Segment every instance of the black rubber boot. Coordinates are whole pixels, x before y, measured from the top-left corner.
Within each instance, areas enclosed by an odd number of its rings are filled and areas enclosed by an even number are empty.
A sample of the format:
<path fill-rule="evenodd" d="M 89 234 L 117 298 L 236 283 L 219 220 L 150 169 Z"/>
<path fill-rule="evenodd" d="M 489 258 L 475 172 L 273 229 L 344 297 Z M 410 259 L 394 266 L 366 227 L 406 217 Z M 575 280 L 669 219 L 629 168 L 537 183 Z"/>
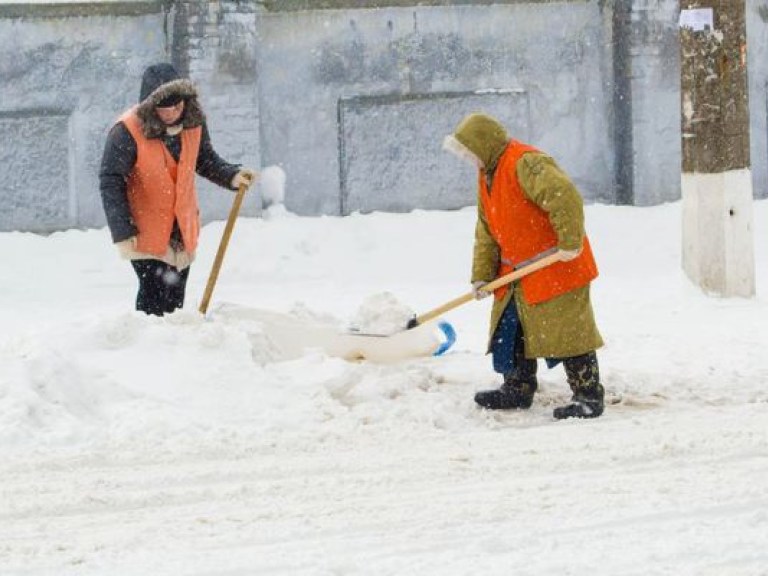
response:
<path fill-rule="evenodd" d="M 553 415 L 555 419 L 578 418 L 595 418 L 600 416 L 604 409 L 604 389 L 600 382 L 598 361 L 594 351 L 584 355 L 565 359 L 564 363 L 567 379 L 573 395 L 569 403 L 564 406 L 555 408 Z"/>
<path fill-rule="evenodd" d="M 527 409 L 531 406 L 537 387 L 536 381 L 531 382 L 505 382 L 499 389 L 495 390 L 480 391 L 476 393 L 474 399 L 477 404 L 483 408 L 495 410 L 516 409 Z"/>
<path fill-rule="evenodd" d="M 602 401 L 592 400 L 575 396 L 573 396 L 568 404 L 554 409 L 553 413 L 554 419 L 581 418 L 594 418 L 598 417 L 603 413 L 604 407 Z"/>
<path fill-rule="evenodd" d="M 520 336 L 516 338 L 514 354 L 515 358 L 515 368 L 512 372 L 505 374 L 504 384 L 497 390 L 479 391 L 475 396 L 475 402 L 483 408 L 496 410 L 513 409 L 527 409 L 531 406 L 537 387 L 537 381 L 536 377 L 537 367 L 537 359 L 529 359 L 524 357 L 524 339 Z"/>

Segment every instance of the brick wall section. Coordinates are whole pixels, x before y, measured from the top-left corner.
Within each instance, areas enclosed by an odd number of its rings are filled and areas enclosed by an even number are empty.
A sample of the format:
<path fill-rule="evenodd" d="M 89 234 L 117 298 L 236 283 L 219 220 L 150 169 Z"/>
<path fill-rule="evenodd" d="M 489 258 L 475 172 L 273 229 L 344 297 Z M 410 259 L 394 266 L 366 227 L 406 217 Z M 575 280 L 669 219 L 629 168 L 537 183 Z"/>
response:
<path fill-rule="evenodd" d="M 187 0 L 176 3 L 172 39 L 174 64 L 197 84 L 214 145 L 218 153 L 228 161 L 256 168 L 260 165 L 258 95 L 256 87 L 256 43 L 257 3 L 232 0 L 213 2 L 205 0 Z M 206 220 L 227 217 L 230 201 L 222 202 L 220 189 L 204 181 L 199 181 L 199 192 L 201 208 Z M 246 215 L 259 214 L 260 204 L 254 193 L 243 205 L 242 213 Z"/>

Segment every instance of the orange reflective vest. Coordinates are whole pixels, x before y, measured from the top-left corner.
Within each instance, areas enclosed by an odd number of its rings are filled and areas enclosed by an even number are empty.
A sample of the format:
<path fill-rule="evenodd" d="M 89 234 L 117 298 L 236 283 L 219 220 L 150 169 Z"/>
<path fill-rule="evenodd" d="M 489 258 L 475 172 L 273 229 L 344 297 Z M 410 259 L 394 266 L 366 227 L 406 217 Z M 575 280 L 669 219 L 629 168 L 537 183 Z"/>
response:
<path fill-rule="evenodd" d="M 526 152 L 538 152 L 537 148 L 512 140 L 498 161 L 491 188 L 487 187 L 484 171 L 480 171 L 479 186 L 482 205 L 490 233 L 500 248 L 501 266 L 499 276 L 509 273 L 519 264 L 547 250 L 558 246 L 558 238 L 546 212 L 528 199 L 518 181 L 516 169 L 517 162 Z M 528 304 L 539 304 L 577 288 L 585 286 L 599 275 L 588 239 L 585 234 L 581 253 L 576 259 L 566 262 L 558 262 L 522 278 L 520 282 L 524 299 Z M 495 291 L 495 298 L 500 299 L 506 295 L 508 285 Z"/>
<path fill-rule="evenodd" d="M 160 256 L 165 253 L 169 243 L 174 221 L 178 221 L 185 250 L 193 253 L 196 249 L 200 230 L 199 211 L 195 185 L 195 172 L 202 131 L 201 127 L 181 130 L 181 153 L 178 163 L 160 138 L 145 138 L 135 107 L 123 114 L 120 118 L 136 142 L 137 150 L 137 161 L 127 181 L 128 199 L 132 217 L 138 230 L 137 251 Z"/>

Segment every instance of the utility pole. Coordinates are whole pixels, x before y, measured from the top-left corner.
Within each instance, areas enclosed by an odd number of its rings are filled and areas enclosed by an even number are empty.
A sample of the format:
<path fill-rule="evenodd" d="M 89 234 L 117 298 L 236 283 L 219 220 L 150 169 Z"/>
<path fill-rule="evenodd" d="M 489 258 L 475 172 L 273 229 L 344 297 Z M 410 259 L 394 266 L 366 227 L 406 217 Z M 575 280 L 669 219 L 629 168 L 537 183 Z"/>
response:
<path fill-rule="evenodd" d="M 707 293 L 722 296 L 753 296 L 755 292 L 755 271 L 753 237 L 753 194 L 750 157 L 750 124 L 748 99 L 745 0 L 700 0 L 681 3 L 680 24 L 681 52 L 682 172 L 683 222 L 683 267 L 689 278 Z"/>

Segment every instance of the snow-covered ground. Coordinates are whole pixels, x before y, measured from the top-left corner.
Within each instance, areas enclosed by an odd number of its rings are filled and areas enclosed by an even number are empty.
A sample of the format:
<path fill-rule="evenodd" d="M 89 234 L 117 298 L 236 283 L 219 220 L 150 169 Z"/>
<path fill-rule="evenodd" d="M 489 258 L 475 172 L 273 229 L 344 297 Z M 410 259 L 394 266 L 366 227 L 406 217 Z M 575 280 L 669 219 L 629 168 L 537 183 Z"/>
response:
<path fill-rule="evenodd" d="M 601 419 L 553 422 L 551 408 L 569 396 L 562 368 L 540 369 L 540 392 L 530 412 L 489 414 L 473 406 L 474 391 L 499 384 L 484 353 L 489 301 L 472 302 L 446 315 L 460 336 L 450 353 L 389 365 L 346 362 L 315 349 L 287 360 L 269 346 L 269 328 L 216 313 L 224 303 L 347 324 L 367 298 L 385 293 L 420 314 L 467 291 L 475 210 L 301 218 L 271 208 L 265 219 L 239 220 L 206 319 L 196 312 L 223 227 L 221 222 L 204 227 L 199 258 L 193 267 L 185 310 L 161 319 L 132 313 L 135 281 L 130 265 L 118 259 L 106 230 L 70 231 L 45 237 L 12 232 L 0 235 L 0 575 L 221 576 L 283 574 L 335 576 L 416 575 L 766 575 L 768 568 L 768 201 L 754 205 L 758 295 L 750 300 L 707 297 L 687 281 L 680 268 L 680 204 L 643 208 L 594 205 L 587 208 L 587 225 L 602 274 L 593 286 L 594 307 L 607 345 L 598 354 L 610 404 Z"/>

